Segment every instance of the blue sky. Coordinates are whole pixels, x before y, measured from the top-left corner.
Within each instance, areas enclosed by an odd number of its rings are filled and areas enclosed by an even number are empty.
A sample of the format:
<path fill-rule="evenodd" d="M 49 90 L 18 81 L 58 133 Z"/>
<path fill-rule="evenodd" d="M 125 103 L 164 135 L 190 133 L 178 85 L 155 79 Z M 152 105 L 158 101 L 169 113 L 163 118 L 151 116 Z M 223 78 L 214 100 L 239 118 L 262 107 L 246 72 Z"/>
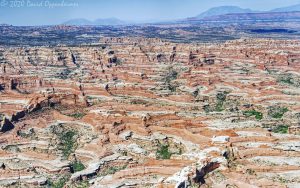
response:
<path fill-rule="evenodd" d="M 70 19 L 79 18 L 84 18 L 92 20 L 100 18 L 107 18 L 114 17 L 122 20 L 138 22 L 147 21 L 157 21 L 177 19 L 195 16 L 208 9 L 215 6 L 232 5 L 239 6 L 243 8 L 250 8 L 256 10 L 268 10 L 280 7 L 288 6 L 296 4 L 300 4 L 300 0 L 0 0 L 0 23 L 7 23 L 15 25 L 36 25 L 59 24 Z M 60 3 L 52 7 L 48 7 L 52 3 Z M 22 2 L 19 4 L 16 2 Z"/>

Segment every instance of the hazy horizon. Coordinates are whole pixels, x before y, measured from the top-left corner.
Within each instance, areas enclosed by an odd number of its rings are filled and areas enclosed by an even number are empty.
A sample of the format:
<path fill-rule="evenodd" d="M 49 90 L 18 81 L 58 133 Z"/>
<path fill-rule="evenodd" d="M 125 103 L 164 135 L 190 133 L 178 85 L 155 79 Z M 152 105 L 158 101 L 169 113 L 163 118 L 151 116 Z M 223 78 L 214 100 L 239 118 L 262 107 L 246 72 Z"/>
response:
<path fill-rule="evenodd" d="M 186 1 L 178 0 L 51 0 L 0 0 L 0 23 L 3 23 L 15 25 L 48 25 L 59 24 L 72 19 L 82 18 L 90 20 L 109 18 L 116 18 L 124 21 L 133 22 L 140 22 L 161 21 L 179 19 L 195 16 L 213 7 L 222 6 L 238 6 L 242 8 L 249 8 L 255 10 L 263 11 L 299 4 L 300 0 L 287 0 L 283 2 L 282 0 L 253 0 L 249 1 L 243 0 L 184 0 Z"/>

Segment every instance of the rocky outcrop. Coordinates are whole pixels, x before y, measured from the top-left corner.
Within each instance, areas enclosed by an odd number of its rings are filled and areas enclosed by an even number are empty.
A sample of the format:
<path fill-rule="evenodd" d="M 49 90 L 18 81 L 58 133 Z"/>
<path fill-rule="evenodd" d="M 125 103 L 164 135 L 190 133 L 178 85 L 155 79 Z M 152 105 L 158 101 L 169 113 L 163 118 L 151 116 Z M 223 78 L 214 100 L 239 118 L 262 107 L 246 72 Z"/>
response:
<path fill-rule="evenodd" d="M 6 132 L 14 128 L 14 126 L 4 115 L 2 119 L 0 122 L 0 132 Z"/>

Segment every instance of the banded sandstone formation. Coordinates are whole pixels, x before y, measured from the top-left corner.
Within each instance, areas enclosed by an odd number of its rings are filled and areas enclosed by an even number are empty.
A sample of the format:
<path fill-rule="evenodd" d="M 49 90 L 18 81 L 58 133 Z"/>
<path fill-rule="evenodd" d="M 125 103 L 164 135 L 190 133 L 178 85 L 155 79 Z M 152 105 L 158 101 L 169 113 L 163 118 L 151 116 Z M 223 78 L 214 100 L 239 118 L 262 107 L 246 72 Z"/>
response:
<path fill-rule="evenodd" d="M 172 43 L 156 39 L 134 38 L 103 38 L 98 45 L 70 47 L 0 47 L 0 105 L 1 141 L 0 158 L 1 186 L 21 187 L 37 187 L 64 183 L 69 186 L 112 187 L 184 187 L 188 186 L 217 187 L 296 187 L 300 185 L 300 139 L 299 135 L 300 109 L 300 52 L 299 41 L 284 40 L 244 39 L 218 44 L 190 44 Z"/>

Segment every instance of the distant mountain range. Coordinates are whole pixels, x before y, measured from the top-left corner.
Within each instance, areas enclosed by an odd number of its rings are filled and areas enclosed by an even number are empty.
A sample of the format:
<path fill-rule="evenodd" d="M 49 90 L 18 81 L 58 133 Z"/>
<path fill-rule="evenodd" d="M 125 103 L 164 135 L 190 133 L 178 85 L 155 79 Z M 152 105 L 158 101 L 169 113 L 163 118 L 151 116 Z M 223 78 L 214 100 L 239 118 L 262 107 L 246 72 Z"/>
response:
<path fill-rule="evenodd" d="M 235 6 L 221 6 L 219 7 L 215 7 L 208 10 L 196 16 L 196 18 L 201 19 L 213 16 L 224 15 L 224 14 L 241 13 L 248 13 L 257 12 L 259 11 L 254 11 L 250 9 L 245 9 Z"/>
<path fill-rule="evenodd" d="M 268 11 L 261 11 L 246 9 L 236 6 L 225 6 L 215 7 L 208 10 L 194 17 L 181 20 L 177 20 L 178 22 L 196 20 L 202 20 L 206 21 L 213 20 L 222 20 L 226 21 L 226 20 L 230 21 L 245 20 L 273 19 L 277 19 L 284 18 L 284 19 L 295 18 L 299 19 L 299 13 L 289 14 L 287 13 L 291 12 L 295 12 L 300 11 L 300 4 L 295 5 L 286 7 L 278 8 Z M 78 19 L 73 19 L 65 22 L 62 24 L 69 25 L 76 25 L 80 26 L 87 25 L 123 25 L 131 23 L 114 18 L 98 19 L 94 21 L 87 20 L 87 19 L 80 18 Z M 167 21 L 163 23 L 173 23 L 177 21 Z M 277 14 L 281 12 L 283 14 Z"/>
<path fill-rule="evenodd" d="M 82 18 L 77 18 L 79 19 L 74 19 L 67 21 L 62 24 L 67 25 L 76 25 L 80 26 L 89 25 L 122 25 L 127 23 L 116 18 L 112 18 L 98 19 L 94 21 L 92 21 Z"/>
<path fill-rule="evenodd" d="M 292 11 L 294 12 L 272 12 L 252 13 L 239 13 L 220 15 L 215 16 L 207 17 L 200 20 L 207 21 L 211 21 L 230 22 L 249 21 L 257 21 L 261 20 L 268 21 L 279 21 L 290 20 L 295 19 L 300 20 L 300 12 L 296 12 Z"/>
<path fill-rule="evenodd" d="M 2 23 L 1 25 L 0 23 L 0 26 L 13 26 L 9 24 Z"/>
<path fill-rule="evenodd" d="M 271 10 L 270 12 L 287 12 L 300 11 L 300 4 L 295 5 L 286 7 L 279 8 Z"/>
<path fill-rule="evenodd" d="M 194 17 L 195 18 L 200 19 L 204 19 L 217 16 L 229 14 L 254 13 L 263 13 L 282 12 L 289 12 L 300 11 L 300 4 L 299 4 L 291 6 L 279 8 L 268 11 L 259 11 L 248 9 L 244 9 L 237 6 L 225 6 L 215 7 L 208 10 Z"/>

